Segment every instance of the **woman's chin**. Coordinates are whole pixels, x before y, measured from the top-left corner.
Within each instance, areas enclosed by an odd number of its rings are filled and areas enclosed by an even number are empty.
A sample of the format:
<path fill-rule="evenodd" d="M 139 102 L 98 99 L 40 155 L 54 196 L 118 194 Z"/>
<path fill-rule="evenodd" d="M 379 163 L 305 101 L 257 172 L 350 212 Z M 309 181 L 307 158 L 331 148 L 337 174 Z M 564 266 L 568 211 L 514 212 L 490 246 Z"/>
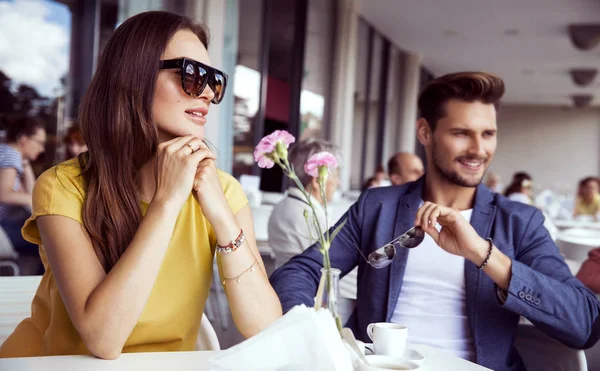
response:
<path fill-rule="evenodd" d="M 178 137 L 193 136 L 201 140 L 204 140 L 204 129 L 201 127 L 199 131 L 196 127 L 195 130 L 185 130 L 175 132 L 171 131 L 158 130 L 158 137 L 160 143 L 168 141 Z"/>

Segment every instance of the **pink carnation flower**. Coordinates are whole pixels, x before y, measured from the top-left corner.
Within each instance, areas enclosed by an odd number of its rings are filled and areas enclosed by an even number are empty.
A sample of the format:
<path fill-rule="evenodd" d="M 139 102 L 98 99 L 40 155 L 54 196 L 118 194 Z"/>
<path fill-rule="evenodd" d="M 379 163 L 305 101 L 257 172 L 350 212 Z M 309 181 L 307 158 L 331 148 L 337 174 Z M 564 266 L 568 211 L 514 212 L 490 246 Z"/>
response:
<path fill-rule="evenodd" d="M 282 142 L 285 146 L 286 150 L 290 144 L 295 142 L 295 138 L 289 132 L 281 130 L 277 130 L 272 133 L 262 138 L 258 144 L 255 148 L 254 153 L 254 159 L 258 164 L 259 168 L 271 168 L 274 166 L 274 162 L 266 156 L 271 154 L 275 151 L 277 142 Z"/>
<path fill-rule="evenodd" d="M 319 177 L 319 169 L 322 167 L 326 167 L 329 174 L 330 168 L 337 168 L 337 161 L 334 155 L 328 152 L 320 152 L 311 156 L 305 164 L 304 169 L 306 173 L 313 177 Z"/>

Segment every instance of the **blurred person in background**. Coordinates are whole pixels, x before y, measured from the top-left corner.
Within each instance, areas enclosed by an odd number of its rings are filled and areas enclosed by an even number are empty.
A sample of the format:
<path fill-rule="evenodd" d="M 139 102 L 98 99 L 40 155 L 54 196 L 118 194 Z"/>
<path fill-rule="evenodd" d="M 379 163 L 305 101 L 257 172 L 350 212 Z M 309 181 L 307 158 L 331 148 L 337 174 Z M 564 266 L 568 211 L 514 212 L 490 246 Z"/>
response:
<path fill-rule="evenodd" d="M 269 218 L 268 226 L 269 246 L 273 249 L 276 259 L 275 266 L 280 267 L 292 257 L 301 253 L 315 242 L 311 237 L 312 230 L 312 237 L 316 236 L 314 229 L 310 230 L 303 215 L 305 209 L 309 211 L 310 220 L 312 220 L 312 212 L 302 193 L 296 186 L 294 182 L 291 182 L 286 197 L 275 206 Z M 311 176 L 305 172 L 304 165 L 311 156 L 317 153 L 325 151 L 332 153 L 338 157 L 338 150 L 332 143 L 315 139 L 307 139 L 294 144 L 290 148 L 288 158 L 304 188 L 310 193 L 314 203 L 319 224 L 324 227 L 326 218 L 323 206 L 324 201 L 321 196 L 321 190 L 318 183 L 317 178 Z M 336 167 L 327 179 L 325 193 L 328 203 L 332 201 L 333 195 L 339 185 L 339 171 Z"/>
<path fill-rule="evenodd" d="M 388 178 L 384 168 L 382 165 L 379 165 L 376 170 L 376 172 L 374 176 L 377 188 L 378 187 L 380 187 L 391 186 L 392 184 Z"/>
<path fill-rule="evenodd" d="M 31 216 L 32 196 L 35 178 L 31 165 L 45 149 L 46 139 L 46 133 L 44 125 L 38 118 L 23 116 L 12 120 L 7 126 L 5 144 L 0 144 L 0 224 L 10 239 L 15 249 L 21 257 L 26 257 L 26 264 L 20 259 L 21 274 L 26 275 L 43 273 L 43 266 L 39 257 L 38 246 L 25 241 L 21 233 L 21 229 L 27 219 Z"/>
<path fill-rule="evenodd" d="M 88 149 L 78 124 L 74 123 L 68 130 L 62 142 L 65 144 L 65 151 L 66 159 L 76 158 L 82 153 L 87 151 Z"/>
<path fill-rule="evenodd" d="M 574 210 L 574 217 L 583 216 L 593 216 L 594 220 L 598 221 L 598 214 L 600 211 L 600 185 L 597 177 L 587 177 L 579 182 L 577 197 Z"/>
<path fill-rule="evenodd" d="M 38 245 L 47 268 L 31 305 L 31 317 L 23 320 L 0 347 L 0 357 L 22 357 L 85 354 L 112 360 L 124 352 L 191 351 L 195 349 L 203 311 L 210 291 L 215 259 L 236 327 L 244 337 L 254 336 L 281 316 L 281 306 L 269 282 L 256 244 L 251 211 L 241 186 L 232 176 L 216 168 L 215 156 L 205 143 L 205 127 L 211 105 L 220 103 L 226 91 L 227 75 L 212 66 L 207 50 L 209 37 L 206 28 L 185 17 L 164 11 L 150 11 L 133 16 L 121 24 L 108 40 L 80 106 L 80 124 L 89 152 L 45 171 L 36 182 L 33 194 L 33 214 L 22 229 L 23 237 Z"/>
<path fill-rule="evenodd" d="M 361 192 L 365 191 L 367 189 L 374 188 L 379 186 L 379 184 L 376 177 L 374 176 L 369 178 L 368 178 L 363 184 L 361 187 Z"/>
<path fill-rule="evenodd" d="M 388 162 L 388 171 L 391 184 L 395 186 L 414 181 L 420 178 L 425 173 L 423 162 L 417 155 L 406 152 L 399 152 L 391 157 Z"/>
<path fill-rule="evenodd" d="M 587 260 L 585 260 L 576 276 L 584 285 L 595 293 L 600 295 L 600 248 L 596 248 L 589 252 Z"/>
<path fill-rule="evenodd" d="M 490 172 L 488 172 L 486 179 L 485 184 L 491 191 L 496 193 L 500 193 L 501 191 L 500 177 L 496 173 Z"/>
<path fill-rule="evenodd" d="M 528 174 L 524 172 L 515 173 L 509 186 L 505 189 L 504 195 L 508 198 L 513 201 L 517 201 L 525 204 L 532 205 L 532 200 L 530 195 L 532 186 L 532 177 Z"/>
<path fill-rule="evenodd" d="M 301 191 L 296 186 L 292 181 L 286 197 L 274 207 L 269 219 L 268 226 L 269 245 L 275 253 L 275 267 L 279 268 L 293 257 L 300 254 L 315 243 L 318 233 L 313 227 L 310 231 L 304 216 L 304 210 L 308 211 L 309 223 L 312 219 L 312 212 Z M 288 158 L 305 190 L 310 193 L 314 204 L 319 225 L 325 228 L 326 217 L 320 190 L 317 178 L 312 177 L 304 171 L 304 165 L 310 157 L 316 153 L 326 151 L 335 155 L 339 163 L 341 163 L 339 151 L 336 146 L 328 142 L 314 139 L 309 139 L 298 142 L 290 147 Z M 338 282 L 341 296 L 345 298 L 356 299 L 358 269 L 354 269 Z M 339 167 L 333 169 L 326 182 L 325 196 L 328 204 L 332 201 L 334 193 L 339 186 Z M 327 225 L 333 226 L 330 220 Z"/>

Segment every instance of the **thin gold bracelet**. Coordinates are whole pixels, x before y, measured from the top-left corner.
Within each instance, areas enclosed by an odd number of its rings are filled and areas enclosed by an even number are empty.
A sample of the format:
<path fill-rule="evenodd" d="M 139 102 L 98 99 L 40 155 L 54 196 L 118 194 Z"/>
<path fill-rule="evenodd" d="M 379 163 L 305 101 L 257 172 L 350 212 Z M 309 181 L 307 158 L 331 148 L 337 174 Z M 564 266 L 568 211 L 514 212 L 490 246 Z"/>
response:
<path fill-rule="evenodd" d="M 258 259 L 255 259 L 255 260 L 249 268 L 248 268 L 240 274 L 235 277 L 231 278 L 225 278 L 224 276 L 224 281 L 223 279 L 222 283 L 224 287 L 226 283 L 226 281 L 235 280 L 239 283 L 240 281 L 240 277 L 249 271 L 253 271 L 254 270 L 254 266 L 258 263 Z"/>

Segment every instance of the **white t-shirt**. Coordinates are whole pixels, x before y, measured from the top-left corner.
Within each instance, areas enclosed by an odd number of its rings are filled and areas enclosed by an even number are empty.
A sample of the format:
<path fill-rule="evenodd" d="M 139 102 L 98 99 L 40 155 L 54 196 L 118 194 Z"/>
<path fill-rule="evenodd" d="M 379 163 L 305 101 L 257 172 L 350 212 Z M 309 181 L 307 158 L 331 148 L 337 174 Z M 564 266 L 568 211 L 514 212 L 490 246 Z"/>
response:
<path fill-rule="evenodd" d="M 409 327 L 408 342 L 412 344 L 424 344 L 434 347 L 444 349 L 457 356 L 471 361 L 475 361 L 475 349 L 466 314 L 466 295 L 464 271 L 465 258 L 448 253 L 437 245 L 427 233 L 423 242 L 415 248 L 410 250 L 401 290 L 391 321 Z M 472 209 L 460 212 L 470 222 Z M 435 227 L 440 230 L 440 224 Z"/>

